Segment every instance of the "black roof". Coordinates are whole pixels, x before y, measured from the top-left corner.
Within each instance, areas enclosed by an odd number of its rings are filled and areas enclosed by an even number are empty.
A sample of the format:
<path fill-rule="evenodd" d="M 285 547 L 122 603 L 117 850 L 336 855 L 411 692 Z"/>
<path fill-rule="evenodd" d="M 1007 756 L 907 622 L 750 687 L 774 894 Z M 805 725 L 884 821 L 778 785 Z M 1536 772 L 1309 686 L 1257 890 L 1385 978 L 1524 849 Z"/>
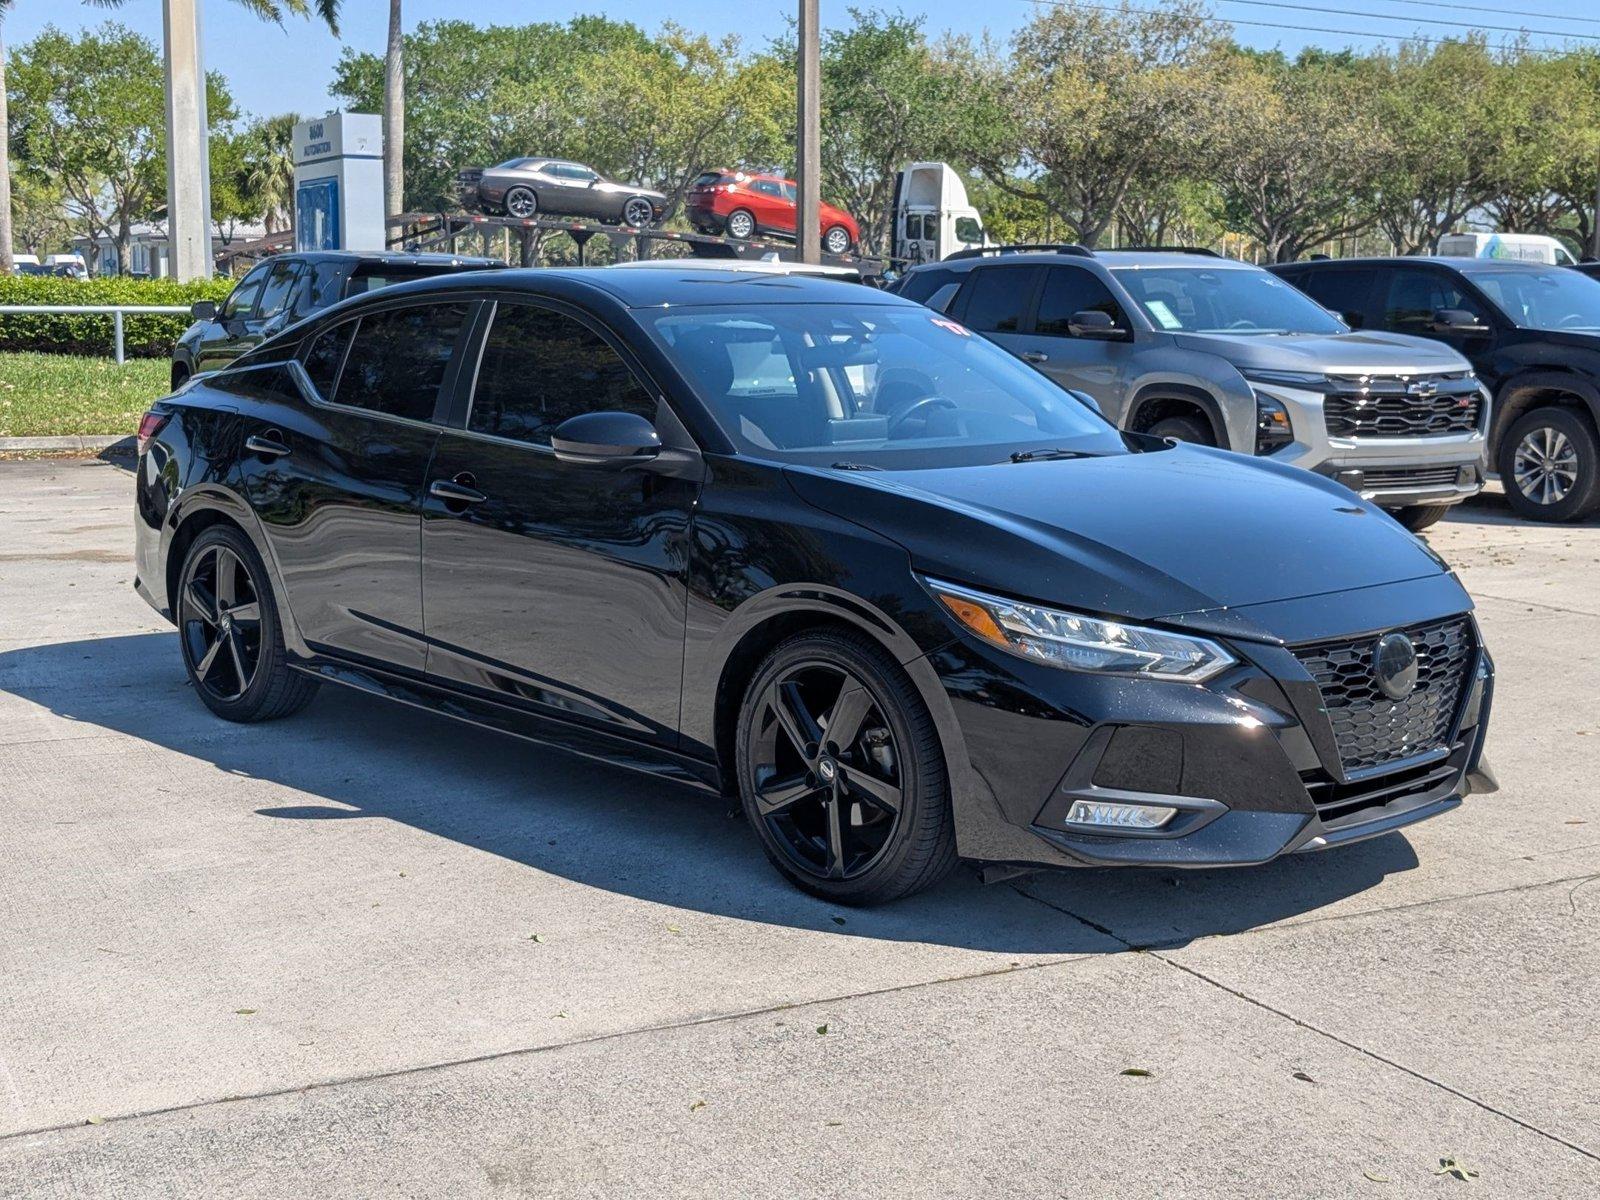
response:
<path fill-rule="evenodd" d="M 1394 267 L 1428 264 L 1450 268 L 1469 274 L 1485 271 L 1513 269 L 1548 270 L 1554 268 L 1557 264 L 1518 259 L 1470 257 L 1466 256 L 1376 256 L 1308 259 L 1288 263 L 1268 265 L 1269 270 L 1296 269 L 1310 267 L 1325 269 L 1341 266 Z"/>

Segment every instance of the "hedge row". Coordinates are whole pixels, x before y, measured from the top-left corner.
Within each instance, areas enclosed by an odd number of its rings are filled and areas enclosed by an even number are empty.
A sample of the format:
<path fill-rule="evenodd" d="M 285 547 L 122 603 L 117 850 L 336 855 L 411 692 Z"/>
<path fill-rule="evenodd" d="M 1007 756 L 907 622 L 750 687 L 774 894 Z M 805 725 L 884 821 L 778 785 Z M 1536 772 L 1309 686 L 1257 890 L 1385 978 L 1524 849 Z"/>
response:
<path fill-rule="evenodd" d="M 125 277 L 101 277 L 84 280 L 37 276 L 0 277 L 0 305 L 39 304 L 102 305 L 106 304 L 187 305 L 207 297 L 220 303 L 236 281 L 224 278 L 182 283 L 166 279 L 136 279 Z M 28 314 L 0 313 L 0 351 L 27 351 L 95 355 L 110 355 L 113 343 L 111 314 Z M 186 314 L 129 314 L 125 316 L 125 349 L 129 356 L 164 357 L 191 320 Z"/>

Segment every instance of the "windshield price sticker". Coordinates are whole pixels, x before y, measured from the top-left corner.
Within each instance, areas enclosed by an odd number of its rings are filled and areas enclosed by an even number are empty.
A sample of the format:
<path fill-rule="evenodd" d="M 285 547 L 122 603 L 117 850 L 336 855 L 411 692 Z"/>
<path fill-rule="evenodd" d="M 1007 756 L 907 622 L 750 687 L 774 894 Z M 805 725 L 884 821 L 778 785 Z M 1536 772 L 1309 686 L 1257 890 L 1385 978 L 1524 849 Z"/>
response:
<path fill-rule="evenodd" d="M 1158 300 L 1149 300 L 1144 303 L 1147 309 L 1161 325 L 1165 330 L 1182 329 L 1182 323 L 1172 312 L 1165 301 Z"/>
<path fill-rule="evenodd" d="M 939 317 L 931 317 L 930 321 L 934 325 L 963 337 L 971 337 L 971 332 L 955 321 Z"/>

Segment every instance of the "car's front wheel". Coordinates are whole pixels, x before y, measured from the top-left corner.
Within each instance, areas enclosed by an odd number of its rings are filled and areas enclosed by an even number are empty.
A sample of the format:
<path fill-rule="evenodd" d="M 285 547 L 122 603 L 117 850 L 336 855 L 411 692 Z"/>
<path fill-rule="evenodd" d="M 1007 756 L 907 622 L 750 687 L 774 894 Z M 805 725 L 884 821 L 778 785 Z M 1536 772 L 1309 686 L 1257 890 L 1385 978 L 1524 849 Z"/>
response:
<path fill-rule="evenodd" d="M 261 558 L 246 536 L 232 526 L 215 525 L 201 533 L 189 548 L 180 574 L 179 592 L 174 606 L 184 663 L 192 685 L 204 703 L 216 714 L 231 721 L 256 722 L 288 715 L 306 706 L 318 688 L 318 681 L 289 667 L 275 600 Z"/>
<path fill-rule="evenodd" d="M 1390 511 L 1391 515 L 1406 528 L 1414 532 L 1419 532 L 1435 524 L 1446 515 L 1450 506 L 1444 505 L 1412 505 Z"/>
<path fill-rule="evenodd" d="M 1567 407 L 1539 407 L 1517 419 L 1501 439 L 1497 467 L 1509 503 L 1518 514 L 1538 520 L 1565 521 L 1582 517 L 1600 501 L 1600 446 L 1593 427 L 1577 412 Z"/>
<path fill-rule="evenodd" d="M 1176 415 L 1161 419 L 1150 426 L 1146 432 L 1153 436 L 1187 443 L 1210 446 L 1214 446 L 1216 442 L 1208 425 L 1197 417 Z"/>
<path fill-rule="evenodd" d="M 648 199 L 641 197 L 632 197 L 624 204 L 621 215 L 623 223 L 634 229 L 644 229 L 649 227 L 654 219 L 654 207 Z"/>
<path fill-rule="evenodd" d="M 777 646 L 758 668 L 743 698 L 736 744 L 738 783 L 744 809 L 773 865 L 800 888 L 836 903 L 864 905 L 892 901 L 933 885 L 955 865 L 956 853 L 947 777 L 934 722 L 908 678 L 889 655 L 863 635 L 820 630 L 795 636 Z"/>
<path fill-rule="evenodd" d="M 519 186 L 509 189 L 505 195 L 504 204 L 507 215 L 519 219 L 531 219 L 537 215 L 539 206 L 536 193 L 530 188 Z"/>

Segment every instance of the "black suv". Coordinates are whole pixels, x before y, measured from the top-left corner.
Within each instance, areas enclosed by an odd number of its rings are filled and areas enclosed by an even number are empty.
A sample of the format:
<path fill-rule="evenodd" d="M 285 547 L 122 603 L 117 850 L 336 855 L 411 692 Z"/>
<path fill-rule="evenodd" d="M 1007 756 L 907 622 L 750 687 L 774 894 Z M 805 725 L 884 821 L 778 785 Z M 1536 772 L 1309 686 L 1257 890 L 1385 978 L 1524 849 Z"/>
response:
<path fill-rule="evenodd" d="M 1462 352 L 1494 397 L 1488 454 L 1514 510 L 1536 519 L 1557 521 L 1579 519 L 1600 505 L 1600 282 L 1569 267 L 1495 259 L 1408 257 L 1306 261 L 1270 268 L 1343 318 L 1353 328 L 1413 334 L 1441 341 Z"/>
<path fill-rule="evenodd" d="M 499 268 L 506 264 L 491 258 L 395 252 L 325 251 L 277 255 L 262 262 L 243 277 L 220 307 L 210 300 L 197 301 L 190 307 L 194 322 L 173 346 L 171 384 L 176 389 L 196 373 L 220 369 L 276 332 L 345 298 L 398 283 L 460 271 Z"/>

